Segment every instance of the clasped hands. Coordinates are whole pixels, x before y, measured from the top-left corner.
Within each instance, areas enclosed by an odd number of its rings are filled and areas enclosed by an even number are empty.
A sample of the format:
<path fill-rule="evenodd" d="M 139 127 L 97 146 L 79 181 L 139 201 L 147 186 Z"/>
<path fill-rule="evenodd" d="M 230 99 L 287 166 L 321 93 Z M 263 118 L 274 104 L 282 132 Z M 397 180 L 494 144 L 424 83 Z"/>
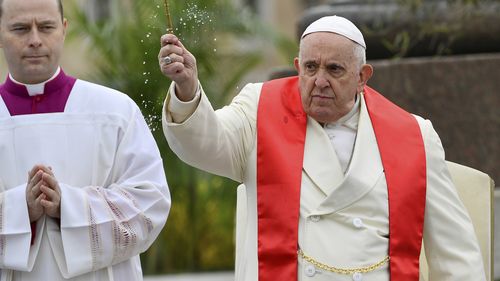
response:
<path fill-rule="evenodd" d="M 34 166 L 31 171 L 28 172 L 28 179 L 26 191 L 26 197 L 30 221 L 32 223 L 36 221 L 44 214 L 45 214 L 53 218 L 60 218 L 60 209 L 61 191 L 58 182 L 55 177 L 51 167 L 39 164 Z"/>

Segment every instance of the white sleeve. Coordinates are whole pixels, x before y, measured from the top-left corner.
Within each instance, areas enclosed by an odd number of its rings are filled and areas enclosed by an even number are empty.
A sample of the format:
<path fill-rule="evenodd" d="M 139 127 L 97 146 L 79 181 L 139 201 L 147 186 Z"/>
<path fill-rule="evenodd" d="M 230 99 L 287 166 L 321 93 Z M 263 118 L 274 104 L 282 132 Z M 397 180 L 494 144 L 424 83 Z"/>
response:
<path fill-rule="evenodd" d="M 429 268 L 429 281 L 452 280 L 486 280 L 481 253 L 472 223 L 466 210 L 458 195 L 445 162 L 444 151 L 439 137 L 428 120 L 420 120 L 425 144 L 427 167 L 427 188 L 424 231 L 424 246 Z"/>
<path fill-rule="evenodd" d="M 201 88 L 201 99 L 194 112 L 182 123 L 173 123 L 171 114 L 167 108 L 171 93 L 167 97 L 164 107 L 162 120 L 164 133 L 170 147 L 176 155 L 188 164 L 211 173 L 227 177 L 237 181 L 242 181 L 247 158 L 255 142 L 257 106 L 262 84 L 249 84 L 242 89 L 229 105 L 215 111 Z"/>
<path fill-rule="evenodd" d="M 63 276 L 69 278 L 116 264 L 135 256 L 144 251 L 151 245 L 162 229 L 166 221 L 170 207 L 170 196 L 163 168 L 163 163 L 155 141 L 140 111 L 137 107 L 122 137 L 117 148 L 116 156 L 110 177 L 110 186 L 98 186 L 76 187 L 61 183 L 61 213 L 60 228 L 54 220 L 47 220 L 48 226 L 48 236 L 57 262 Z M 95 169 L 99 169 L 98 162 Z"/>
<path fill-rule="evenodd" d="M 185 121 L 195 110 L 200 100 L 201 92 L 199 84 L 194 98 L 190 101 L 184 102 L 178 99 L 177 95 L 175 93 L 175 84 L 173 81 L 169 89 L 170 96 L 169 94 L 170 99 L 167 105 L 168 111 L 172 117 L 171 121 L 177 123 L 181 123 Z"/>
<path fill-rule="evenodd" d="M 26 183 L 21 185 L 0 193 L 0 268 L 5 269 L 9 269 L 25 271 L 31 271 L 39 249 L 42 235 L 40 234 L 44 224 L 44 220 L 40 219 L 37 223 L 37 232 L 40 235 L 35 235 L 34 245 L 31 245 L 32 236 L 27 204 L 26 201 Z"/>

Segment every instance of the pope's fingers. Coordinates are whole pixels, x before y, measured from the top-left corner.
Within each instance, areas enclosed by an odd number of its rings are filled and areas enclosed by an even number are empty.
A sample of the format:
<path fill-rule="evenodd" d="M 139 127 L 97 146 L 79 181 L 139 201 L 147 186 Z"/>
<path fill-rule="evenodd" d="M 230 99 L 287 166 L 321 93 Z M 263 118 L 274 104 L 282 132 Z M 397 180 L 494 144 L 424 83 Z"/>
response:
<path fill-rule="evenodd" d="M 163 47 L 162 47 L 159 52 L 158 57 L 159 59 L 170 55 L 173 54 L 177 54 L 175 55 L 181 56 L 184 54 L 184 50 L 181 48 L 177 46 L 172 45 L 168 45 Z"/>
<path fill-rule="evenodd" d="M 183 50 L 187 50 L 183 44 L 175 35 L 171 34 L 166 34 L 161 37 L 161 45 L 162 47 L 170 45 L 177 46 L 181 48 Z"/>
<path fill-rule="evenodd" d="M 187 49 L 182 43 L 179 39 L 177 42 L 177 44 L 183 51 L 187 51 Z"/>
<path fill-rule="evenodd" d="M 163 34 L 160 39 L 161 45 L 162 47 L 168 45 L 177 45 L 181 42 L 180 41 L 174 34 Z"/>
<path fill-rule="evenodd" d="M 160 65 L 164 64 L 165 65 L 169 65 L 177 62 L 183 64 L 184 64 L 184 59 L 183 57 L 176 54 L 169 54 L 169 55 L 161 57 L 160 58 Z"/>

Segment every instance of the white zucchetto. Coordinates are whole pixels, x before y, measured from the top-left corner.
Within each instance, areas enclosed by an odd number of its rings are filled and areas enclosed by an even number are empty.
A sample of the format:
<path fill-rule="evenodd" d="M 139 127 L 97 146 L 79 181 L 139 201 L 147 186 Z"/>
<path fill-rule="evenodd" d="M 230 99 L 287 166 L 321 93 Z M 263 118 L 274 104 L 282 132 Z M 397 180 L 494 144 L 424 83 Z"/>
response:
<path fill-rule="evenodd" d="M 300 38 L 303 39 L 306 35 L 317 32 L 329 32 L 336 33 L 345 37 L 353 41 L 361 46 L 366 49 L 366 45 L 363 36 L 361 32 L 352 22 L 345 18 L 336 15 L 334 16 L 326 16 L 319 19 L 310 24 L 306 29 Z"/>

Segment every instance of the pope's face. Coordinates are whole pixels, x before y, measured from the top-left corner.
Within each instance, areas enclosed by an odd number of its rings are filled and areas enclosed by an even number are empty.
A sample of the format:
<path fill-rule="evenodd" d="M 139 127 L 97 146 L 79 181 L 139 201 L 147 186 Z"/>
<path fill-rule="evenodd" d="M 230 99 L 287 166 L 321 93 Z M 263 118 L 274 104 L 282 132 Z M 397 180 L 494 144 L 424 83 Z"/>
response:
<path fill-rule="evenodd" d="M 62 20 L 57 0 L 3 0 L 2 9 L 2 15 L 0 21 L 0 45 L 3 49 L 6 61 L 10 72 L 15 79 L 20 82 L 30 84 L 40 83 L 50 78 L 55 72 L 58 66 L 64 43 L 67 24 L 66 20 Z"/>
<path fill-rule="evenodd" d="M 349 112 L 352 108 L 355 102 L 355 98 L 356 94 L 362 91 L 364 85 L 371 75 L 373 69 L 368 65 L 361 65 L 361 59 L 356 56 L 354 51 L 356 44 L 345 37 L 334 33 L 324 32 L 317 32 L 308 35 L 302 39 L 299 56 L 294 62 L 299 75 L 300 90 L 303 107 L 306 113 L 318 122 L 325 123 L 334 122 Z"/>

